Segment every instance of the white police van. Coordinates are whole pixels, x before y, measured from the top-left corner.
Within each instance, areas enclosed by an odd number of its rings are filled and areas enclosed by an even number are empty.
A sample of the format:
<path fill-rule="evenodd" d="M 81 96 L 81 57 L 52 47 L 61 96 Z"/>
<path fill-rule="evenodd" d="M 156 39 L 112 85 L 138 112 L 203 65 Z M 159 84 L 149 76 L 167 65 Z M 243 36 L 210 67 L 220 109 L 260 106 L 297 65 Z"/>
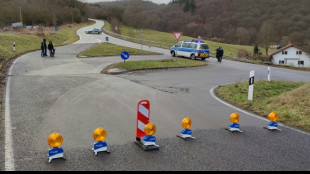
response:
<path fill-rule="evenodd" d="M 208 44 L 207 44 L 200 40 L 186 40 L 179 42 L 174 46 L 172 47 L 170 52 L 172 57 L 179 56 L 190 58 L 192 59 L 201 58 L 201 60 L 206 60 L 204 59 L 209 58 L 210 53 Z"/>

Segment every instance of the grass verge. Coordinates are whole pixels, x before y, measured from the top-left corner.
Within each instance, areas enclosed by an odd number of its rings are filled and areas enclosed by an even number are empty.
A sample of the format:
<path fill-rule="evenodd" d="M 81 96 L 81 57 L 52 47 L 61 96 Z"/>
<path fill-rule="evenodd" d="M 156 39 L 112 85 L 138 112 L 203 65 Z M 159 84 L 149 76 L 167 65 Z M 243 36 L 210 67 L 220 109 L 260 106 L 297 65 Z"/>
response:
<path fill-rule="evenodd" d="M 167 59 L 163 60 L 153 60 L 133 61 L 129 61 L 124 64 L 125 63 L 120 63 L 114 64 L 108 67 L 108 69 L 103 70 L 102 73 L 106 73 L 108 70 L 109 69 L 119 68 L 120 69 L 124 69 L 128 71 L 132 71 L 149 70 L 160 69 L 175 68 L 188 67 L 203 66 L 207 65 L 205 62 L 189 60 L 184 60 L 180 59 L 176 60 L 170 59 Z"/>
<path fill-rule="evenodd" d="M 80 57 L 84 56 L 89 57 L 107 56 L 111 56 L 120 55 L 123 51 L 127 51 L 130 55 L 159 55 L 159 53 L 151 52 L 137 49 L 121 46 L 109 43 L 103 43 L 98 45 L 97 45 L 81 53 L 79 56 Z"/>
<path fill-rule="evenodd" d="M 279 115 L 279 122 L 295 127 L 301 128 L 305 130 L 310 131 L 310 83 L 298 82 L 276 81 L 266 82 L 268 81 L 257 81 L 254 86 L 254 98 L 253 102 L 248 101 L 248 82 L 242 82 L 234 84 L 219 87 L 216 91 L 217 95 L 223 99 L 240 107 L 246 109 L 263 116 L 266 117 L 272 112 L 277 112 Z"/>

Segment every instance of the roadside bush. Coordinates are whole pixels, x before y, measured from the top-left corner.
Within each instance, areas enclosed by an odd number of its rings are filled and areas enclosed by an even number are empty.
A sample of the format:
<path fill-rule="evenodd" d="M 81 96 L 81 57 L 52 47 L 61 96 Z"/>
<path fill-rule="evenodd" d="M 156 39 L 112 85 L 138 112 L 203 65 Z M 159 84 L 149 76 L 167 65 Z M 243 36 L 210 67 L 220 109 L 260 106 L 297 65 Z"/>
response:
<path fill-rule="evenodd" d="M 243 58 L 250 59 L 250 55 L 251 56 L 249 52 L 248 51 L 244 49 L 240 49 L 237 53 L 237 57 L 239 58 Z"/>

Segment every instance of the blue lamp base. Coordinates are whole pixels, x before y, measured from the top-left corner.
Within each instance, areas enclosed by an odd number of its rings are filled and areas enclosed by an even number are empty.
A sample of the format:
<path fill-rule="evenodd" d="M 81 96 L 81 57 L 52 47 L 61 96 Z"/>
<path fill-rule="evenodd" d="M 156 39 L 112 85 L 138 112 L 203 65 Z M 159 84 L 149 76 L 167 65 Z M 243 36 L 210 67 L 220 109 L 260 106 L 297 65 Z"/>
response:
<path fill-rule="evenodd" d="M 110 153 L 107 149 L 107 143 L 105 142 L 94 142 L 94 147 L 92 149 L 95 153 L 96 156 L 98 152 L 103 152 Z"/>
<path fill-rule="evenodd" d="M 268 127 L 264 127 L 265 129 L 273 131 L 277 130 L 281 131 L 282 130 L 278 128 L 278 123 L 276 122 L 269 122 L 268 125 Z"/>
<path fill-rule="evenodd" d="M 62 147 L 58 147 L 60 148 L 53 148 L 49 149 L 48 158 L 49 156 L 49 163 L 54 159 L 63 158 L 65 161 L 64 152 L 64 151 Z"/>
<path fill-rule="evenodd" d="M 227 130 L 233 133 L 236 132 L 241 132 L 242 134 L 242 131 L 240 129 L 240 125 L 237 123 L 231 123 L 229 126 L 229 128 L 224 128 Z"/>
<path fill-rule="evenodd" d="M 193 139 L 195 139 L 195 137 L 192 137 L 192 130 L 190 129 L 184 129 L 181 131 L 181 135 L 177 135 L 177 137 L 181 138 L 186 140 L 190 138 Z"/>
<path fill-rule="evenodd" d="M 158 150 L 159 149 L 159 145 L 156 144 L 156 137 L 154 136 L 145 136 L 142 141 L 140 140 L 141 141 L 136 140 L 135 143 L 142 148 L 143 148 L 144 151 Z"/>

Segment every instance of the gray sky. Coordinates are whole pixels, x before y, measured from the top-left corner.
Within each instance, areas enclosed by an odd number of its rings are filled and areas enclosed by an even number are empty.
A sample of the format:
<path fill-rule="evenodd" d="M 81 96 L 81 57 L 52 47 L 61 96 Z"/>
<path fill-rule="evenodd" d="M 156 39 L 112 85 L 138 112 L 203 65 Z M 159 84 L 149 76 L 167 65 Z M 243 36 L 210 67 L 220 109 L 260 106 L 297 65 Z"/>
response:
<path fill-rule="evenodd" d="M 104 2 L 115 1 L 117 0 L 81 0 L 80 1 L 92 3 L 90 2 Z M 152 1 L 152 2 L 160 4 L 165 3 L 166 4 L 170 2 L 170 0 L 149 0 L 147 1 Z"/>

